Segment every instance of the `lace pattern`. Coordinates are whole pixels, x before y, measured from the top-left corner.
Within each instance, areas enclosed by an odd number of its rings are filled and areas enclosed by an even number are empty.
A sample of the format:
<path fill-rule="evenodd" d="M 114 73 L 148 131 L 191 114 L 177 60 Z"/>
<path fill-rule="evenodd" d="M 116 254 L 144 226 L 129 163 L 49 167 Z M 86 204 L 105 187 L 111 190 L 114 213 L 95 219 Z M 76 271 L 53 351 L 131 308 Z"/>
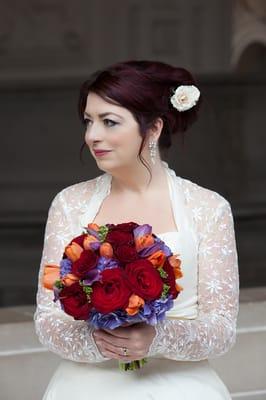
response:
<path fill-rule="evenodd" d="M 179 178 L 177 185 L 181 185 L 185 198 L 187 211 L 191 214 L 197 232 L 199 245 L 198 258 L 198 317 L 193 320 L 187 320 L 167 319 L 156 326 L 156 334 L 147 356 L 180 360 L 199 360 L 223 354 L 231 348 L 235 341 L 239 291 L 237 257 L 232 213 L 229 203 L 217 193 L 201 187 L 185 179 Z M 64 358 L 82 362 L 102 362 L 109 359 L 100 354 L 92 335 L 93 328 L 84 321 L 76 321 L 61 310 L 59 302 L 53 303 L 53 293 L 42 287 L 41 280 L 43 273 L 44 265 L 48 263 L 59 263 L 65 246 L 75 235 L 80 233 L 78 222 L 88 207 L 93 205 L 90 199 L 97 194 L 96 185 L 99 181 L 99 177 L 89 181 L 76 184 L 65 189 L 56 195 L 50 207 L 45 231 L 44 244 L 39 274 L 39 279 L 37 297 L 37 306 L 34 316 L 36 332 L 41 343 L 49 349 Z"/>
<path fill-rule="evenodd" d="M 93 328 L 84 321 L 78 321 L 69 316 L 62 311 L 59 302 L 53 302 L 53 292 L 44 288 L 41 283 L 44 267 L 48 263 L 59 263 L 66 245 L 73 237 L 73 223 L 77 211 L 82 211 L 84 205 L 79 202 L 76 189 L 78 187 L 80 196 L 85 198 L 93 188 L 94 183 L 92 180 L 89 188 L 83 184 L 78 184 L 64 190 L 57 195 L 54 199 L 49 210 L 46 226 L 43 251 L 40 270 L 37 297 L 37 308 L 34 315 L 35 329 L 41 343 L 50 350 L 64 358 L 82 362 L 100 362 L 106 360 L 99 351 L 92 335 Z"/>
<path fill-rule="evenodd" d="M 189 360 L 193 361 L 216 357 L 225 353 L 235 344 L 236 332 L 236 322 L 238 311 L 239 285 L 238 272 L 238 264 L 234 230 L 233 219 L 230 205 L 223 197 L 218 194 L 183 180 L 184 192 L 186 196 L 187 207 L 191 210 L 198 234 L 199 240 L 198 263 L 198 317 L 193 320 L 180 320 L 168 319 L 156 325 L 156 335 L 150 347 L 149 356 L 158 356 L 178 360 Z"/>

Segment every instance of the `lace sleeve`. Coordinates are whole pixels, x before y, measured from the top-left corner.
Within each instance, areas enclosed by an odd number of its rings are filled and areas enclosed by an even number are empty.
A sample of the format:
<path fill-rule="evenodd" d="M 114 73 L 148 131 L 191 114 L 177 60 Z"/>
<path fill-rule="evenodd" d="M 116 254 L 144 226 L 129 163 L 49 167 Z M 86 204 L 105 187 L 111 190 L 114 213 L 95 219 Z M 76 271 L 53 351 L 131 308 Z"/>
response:
<path fill-rule="evenodd" d="M 54 199 L 49 210 L 45 231 L 44 245 L 39 274 L 37 297 L 37 307 L 34 315 L 35 329 L 41 343 L 50 350 L 63 358 L 81 362 L 99 362 L 107 360 L 99 351 L 92 335 L 93 328 L 84 321 L 75 320 L 70 316 L 64 313 L 61 309 L 59 302 L 53 302 L 54 295 L 52 291 L 45 289 L 42 285 L 42 277 L 45 264 L 50 263 L 58 264 L 61 258 L 66 244 L 72 239 L 73 235 L 71 232 L 71 221 L 67 219 L 67 214 L 64 210 L 64 206 L 67 202 L 63 197 L 63 190 Z"/>
<path fill-rule="evenodd" d="M 238 312 L 239 281 L 238 276 L 238 266 L 233 219 L 230 204 L 218 194 L 218 203 L 216 196 L 212 196 L 211 205 L 206 206 L 206 202 L 201 203 L 205 210 L 203 217 L 201 206 L 194 210 L 194 215 L 198 213 L 199 235 L 198 268 L 198 318 L 190 320 L 167 319 L 156 325 L 156 335 L 150 347 L 148 356 L 161 357 L 177 360 L 188 360 L 195 361 L 219 356 L 227 352 L 234 345 L 236 334 L 236 320 Z"/>

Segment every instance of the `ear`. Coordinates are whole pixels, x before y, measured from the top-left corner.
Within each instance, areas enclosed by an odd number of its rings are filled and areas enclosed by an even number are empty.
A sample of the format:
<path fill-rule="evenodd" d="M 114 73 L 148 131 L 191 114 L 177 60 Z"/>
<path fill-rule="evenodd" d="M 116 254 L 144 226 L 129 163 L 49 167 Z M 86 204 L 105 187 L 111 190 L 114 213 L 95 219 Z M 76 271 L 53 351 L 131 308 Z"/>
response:
<path fill-rule="evenodd" d="M 153 138 L 154 140 L 158 141 L 159 138 L 162 130 L 163 128 L 164 123 L 161 117 L 158 117 L 153 123 L 152 127 L 149 130 L 149 136 Z"/>

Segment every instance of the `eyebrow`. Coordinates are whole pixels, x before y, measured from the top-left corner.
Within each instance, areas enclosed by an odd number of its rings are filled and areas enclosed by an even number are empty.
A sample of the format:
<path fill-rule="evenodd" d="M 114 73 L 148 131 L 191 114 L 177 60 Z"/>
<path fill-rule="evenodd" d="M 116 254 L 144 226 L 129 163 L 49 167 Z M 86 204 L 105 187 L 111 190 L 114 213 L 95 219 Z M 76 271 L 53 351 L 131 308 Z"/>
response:
<path fill-rule="evenodd" d="M 120 118 L 123 119 L 123 117 L 113 112 L 107 112 L 103 113 L 97 114 L 102 118 L 106 116 L 111 114 L 115 115 Z M 85 115 L 89 117 L 91 117 L 91 115 L 85 111 L 84 114 Z"/>

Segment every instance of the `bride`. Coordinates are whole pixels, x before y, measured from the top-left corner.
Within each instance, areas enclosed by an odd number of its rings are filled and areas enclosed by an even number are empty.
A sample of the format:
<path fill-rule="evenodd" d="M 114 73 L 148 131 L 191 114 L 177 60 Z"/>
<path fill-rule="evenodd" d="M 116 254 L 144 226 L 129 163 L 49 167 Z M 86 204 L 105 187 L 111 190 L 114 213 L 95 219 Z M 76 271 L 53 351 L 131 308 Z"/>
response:
<path fill-rule="evenodd" d="M 230 350 L 235 341 L 239 290 L 237 256 L 232 214 L 229 202 L 219 194 L 198 185 L 177 175 L 161 157 L 161 152 L 171 146 L 172 134 L 183 134 L 197 118 L 201 101 L 200 92 L 191 74 L 185 69 L 154 61 L 128 61 L 115 64 L 94 74 L 81 86 L 79 104 L 80 116 L 85 125 L 85 139 L 83 147 L 87 146 L 98 167 L 104 173 L 95 178 L 69 186 L 56 195 L 50 207 L 46 226 L 44 244 L 39 276 L 36 311 L 34 316 L 36 332 L 42 344 L 63 358 L 47 388 L 43 399 L 84 400 L 96 395 L 100 399 L 149 399 L 160 400 L 170 395 L 180 399 L 203 399 L 208 400 L 231 399 L 230 394 L 224 384 L 208 363 L 209 358 L 220 356 Z M 44 266 L 49 263 L 58 264 L 66 246 L 73 237 L 80 234 L 83 227 L 92 222 L 102 225 L 108 223 L 119 223 L 133 221 L 139 224 L 150 224 L 154 233 L 160 237 L 182 261 L 183 278 L 178 281 L 184 289 L 174 302 L 174 307 L 166 313 L 166 319 L 153 326 L 142 323 L 110 330 L 95 329 L 85 321 L 76 320 L 62 311 L 58 302 L 53 302 L 53 293 L 42 286 Z M 148 356 L 148 363 L 140 370 L 123 372 L 118 369 L 118 360 L 127 361 L 141 359 Z"/>

